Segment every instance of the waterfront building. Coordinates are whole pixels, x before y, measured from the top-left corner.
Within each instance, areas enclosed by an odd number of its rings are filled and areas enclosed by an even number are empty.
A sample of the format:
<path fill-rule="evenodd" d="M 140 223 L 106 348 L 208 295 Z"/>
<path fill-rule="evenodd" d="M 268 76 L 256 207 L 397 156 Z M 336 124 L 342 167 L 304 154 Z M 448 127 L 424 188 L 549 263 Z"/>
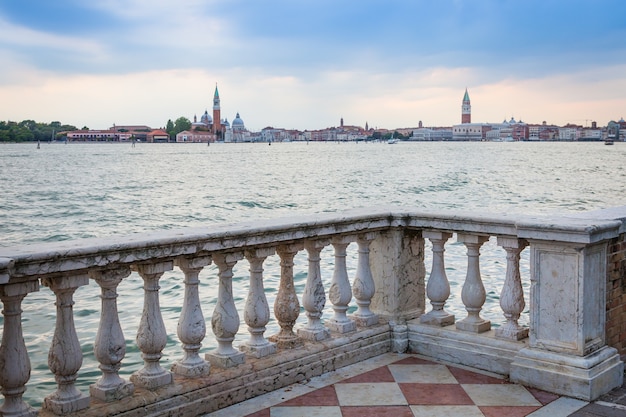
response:
<path fill-rule="evenodd" d="M 453 140 L 462 141 L 481 141 L 486 139 L 487 132 L 491 130 L 491 125 L 482 123 L 463 123 L 458 125 L 454 125 L 452 130 L 453 136 Z"/>
<path fill-rule="evenodd" d="M 546 121 L 543 121 L 542 124 L 532 124 L 528 125 L 528 140 L 533 141 L 547 141 L 556 140 L 559 135 L 559 130 L 558 126 L 552 125 L 548 125 Z"/>
<path fill-rule="evenodd" d="M 412 138 L 409 140 L 418 141 L 447 141 L 452 140 L 453 136 L 452 129 L 448 128 L 428 128 L 420 127 L 420 128 L 413 130 Z"/>

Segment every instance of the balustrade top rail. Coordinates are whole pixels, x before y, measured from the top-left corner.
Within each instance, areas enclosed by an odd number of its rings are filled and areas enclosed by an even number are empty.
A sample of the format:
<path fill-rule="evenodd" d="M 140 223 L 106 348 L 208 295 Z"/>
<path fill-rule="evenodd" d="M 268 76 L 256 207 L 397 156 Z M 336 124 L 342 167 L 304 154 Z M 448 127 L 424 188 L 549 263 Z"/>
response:
<path fill-rule="evenodd" d="M 204 252 L 227 251 L 251 247 L 274 246 L 307 239 L 319 238 L 396 228 L 428 229 L 550 241 L 570 242 L 574 244 L 588 244 L 614 237 L 626 230 L 626 207 L 564 216 L 538 216 L 480 214 L 456 211 L 442 212 L 418 211 L 395 207 L 385 207 L 373 209 L 356 209 L 338 213 L 329 213 L 258 221 L 235 224 L 190 228 L 129 235 L 54 242 L 39 244 L 0 248 L 0 284 L 23 281 L 33 277 L 40 277 L 101 267 L 113 264 L 131 264 L 146 261 L 170 260 L 176 257 Z"/>

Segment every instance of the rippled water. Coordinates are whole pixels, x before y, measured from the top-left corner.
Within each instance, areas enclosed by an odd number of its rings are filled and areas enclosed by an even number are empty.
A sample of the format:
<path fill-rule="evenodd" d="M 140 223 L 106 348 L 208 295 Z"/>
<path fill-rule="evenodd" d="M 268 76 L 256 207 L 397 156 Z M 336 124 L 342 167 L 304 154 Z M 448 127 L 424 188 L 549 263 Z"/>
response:
<path fill-rule="evenodd" d="M 583 211 L 626 204 L 626 145 L 605 146 L 600 143 L 490 143 L 431 142 L 388 145 L 384 143 L 308 143 L 240 144 L 138 144 L 134 149 L 128 144 L 43 144 L 38 151 L 35 144 L 0 144 L 0 246 L 90 237 L 107 236 L 193 226 L 392 204 L 431 210 L 447 209 L 534 214 Z M 35 406 L 56 387 L 47 365 L 47 354 L 54 330 L 55 313 L 51 291 L 45 288 L 28 296 L 23 304 L 25 337 L 34 370 L 26 396 Z M 92 350 L 99 318 L 100 304 L 98 287 L 92 284 L 76 291 L 74 308 L 77 330 L 85 357 L 78 381 L 83 391 L 100 376 Z M 134 342 L 142 306 L 142 279 L 134 273 L 119 286 L 119 309 L 127 342 L 127 353 L 121 372 L 126 376 L 139 368 L 142 362 Z M 175 331 L 182 300 L 182 274 L 173 270 L 161 278 L 161 305 L 169 338 L 162 362 L 167 368 L 182 355 Z M 497 302 L 507 260 L 492 241 L 482 250 L 481 271 L 488 295 L 484 316 L 494 321 L 494 326 L 503 321 Z M 464 246 L 451 240 L 446 247 L 446 266 L 452 289 L 450 308 L 460 319 L 466 314 L 454 301 L 460 299 L 466 260 Z M 216 299 L 216 267 L 208 266 L 201 274 L 200 292 L 205 318 L 209 321 Z M 281 269 L 276 255 L 264 263 L 268 299 L 272 306 Z M 240 309 L 247 294 L 247 263 L 243 260 L 235 269 L 234 292 Z M 295 259 L 297 292 L 302 293 L 306 277 L 306 256 L 302 252 Z M 327 284 L 331 279 L 334 259 L 331 247 L 322 252 L 322 275 Z M 356 267 L 356 249 L 354 244 L 349 247 L 348 270 L 352 278 Z M 202 353 L 214 347 L 210 324 Z M 524 252 L 521 268 L 528 289 L 528 261 Z M 246 339 L 243 319 L 237 344 Z M 268 327 L 268 335 L 277 329 L 273 320 Z M 430 253 L 427 249 L 426 266 L 430 269 Z"/>

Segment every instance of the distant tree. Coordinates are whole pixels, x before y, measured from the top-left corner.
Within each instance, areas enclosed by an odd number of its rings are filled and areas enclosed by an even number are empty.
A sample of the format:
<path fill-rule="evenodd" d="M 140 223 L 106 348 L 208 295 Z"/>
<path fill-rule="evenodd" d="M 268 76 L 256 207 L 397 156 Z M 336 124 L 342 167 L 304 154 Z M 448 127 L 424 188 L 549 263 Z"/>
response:
<path fill-rule="evenodd" d="M 86 126 L 84 126 L 80 129 L 83 130 L 88 130 L 90 129 Z"/>
<path fill-rule="evenodd" d="M 174 136 L 179 133 L 183 131 L 191 129 L 192 124 L 190 120 L 184 117 L 179 117 L 174 123 Z"/>
<path fill-rule="evenodd" d="M 170 119 L 169 118 L 166 124 L 166 129 L 165 129 L 170 138 L 170 140 L 174 138 L 175 134 L 175 129 L 174 122 Z"/>

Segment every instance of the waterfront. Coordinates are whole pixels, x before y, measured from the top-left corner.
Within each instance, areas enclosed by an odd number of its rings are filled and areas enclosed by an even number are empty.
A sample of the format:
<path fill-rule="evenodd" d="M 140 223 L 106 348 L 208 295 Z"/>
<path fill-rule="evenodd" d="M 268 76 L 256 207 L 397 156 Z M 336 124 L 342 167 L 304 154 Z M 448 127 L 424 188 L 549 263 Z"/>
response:
<path fill-rule="evenodd" d="M 9 237 L 2 245 L 91 236 L 119 235 L 131 232 L 254 219 L 384 204 L 396 204 L 420 208 L 529 213 L 580 211 L 622 204 L 624 176 L 620 167 L 625 155 L 619 145 L 608 149 L 597 144 L 537 144 L 443 143 L 386 145 L 381 144 L 289 143 L 270 147 L 259 144 L 210 146 L 146 145 L 132 149 L 127 145 L 48 145 L 39 151 L 20 145 L 7 145 L 3 150 L 2 169 L 22 169 L 19 182 L 2 184 L 10 199 L 2 213 L 2 225 Z M 31 357 L 45 358 L 53 330 L 54 314 L 49 291 L 43 287 L 40 292 L 28 296 L 24 307 L 28 347 Z M 98 375 L 90 355 L 99 316 L 99 302 L 94 285 L 77 291 L 75 310 L 79 335 L 86 357 L 80 380 Z M 137 296 L 141 291 L 141 280 L 134 274 L 120 286 L 120 308 L 127 340 L 133 340 L 141 306 Z M 161 283 L 162 304 L 169 335 L 174 335 L 178 316 L 182 286 L 180 274 L 173 272 L 165 275 Z M 483 274 L 493 303 L 497 299 L 501 265 L 490 261 L 490 249 L 485 249 Z M 210 316 L 215 299 L 214 269 L 208 268 L 203 274 L 202 298 L 206 317 Z M 35 372 L 27 394 L 35 395 L 34 385 L 43 390 L 50 379 L 45 362 L 33 365 Z M 464 255 L 451 256 L 448 264 L 453 288 L 463 279 L 454 273 L 463 270 Z M 269 258 L 265 266 L 270 300 L 278 275 L 277 259 Z M 246 266 L 244 261 L 236 275 L 236 299 L 245 299 Z M 163 362 L 167 364 L 180 354 L 174 339 L 168 341 Z M 140 361 L 137 352 L 129 352 L 122 373 L 131 373 Z M 302 292 L 306 268 L 302 260 L 297 275 L 298 294 Z M 324 272 L 332 270 L 332 251 L 323 256 Z M 19 153 L 5 158 L 4 149 L 18 149 Z M 460 246 L 452 243 L 449 252 L 453 255 Z M 20 222 L 16 226 L 10 221 L 19 213 Z M 12 178 L 8 171 L 2 181 Z"/>

